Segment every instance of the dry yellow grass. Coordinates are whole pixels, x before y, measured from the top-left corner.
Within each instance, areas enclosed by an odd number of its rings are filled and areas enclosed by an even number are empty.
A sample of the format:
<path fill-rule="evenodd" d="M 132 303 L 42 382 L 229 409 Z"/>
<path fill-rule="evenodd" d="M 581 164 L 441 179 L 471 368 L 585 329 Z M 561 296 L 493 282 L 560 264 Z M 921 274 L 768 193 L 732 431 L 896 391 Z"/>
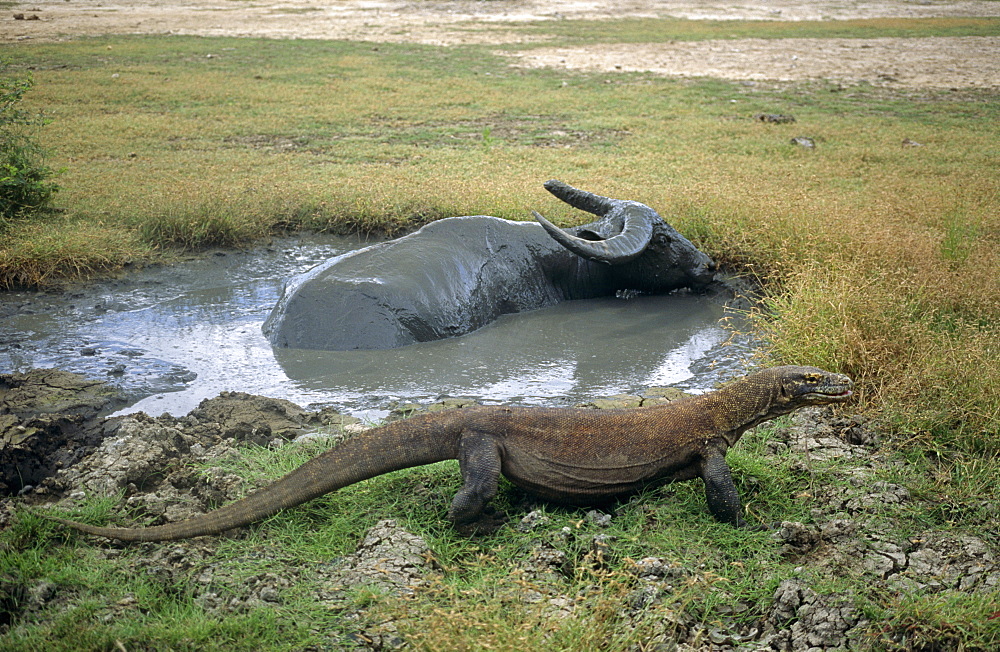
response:
<path fill-rule="evenodd" d="M 57 167 L 65 168 L 57 201 L 65 213 L 9 232 L 0 250 L 0 286 L 35 285 L 110 270 L 176 246 L 237 245 L 276 231 L 300 228 L 396 232 L 448 215 L 483 214 L 525 219 L 533 207 L 563 222 L 583 219 L 543 191 L 540 183 L 553 176 L 599 193 L 646 202 L 731 269 L 763 279 L 770 297 L 758 325 L 773 344 L 772 360 L 836 367 L 859 377 L 866 405 L 879 408 L 900 427 L 983 448 L 997 435 L 1000 379 L 996 325 L 1000 320 L 1000 200 L 996 98 L 988 93 L 907 95 L 863 87 L 844 90 L 822 86 L 751 87 L 707 80 L 682 82 L 645 76 L 516 71 L 480 50 L 313 42 L 126 38 L 17 47 L 14 61 L 32 62 L 37 85 L 29 100 L 54 119 L 43 133 Z M 795 113 L 797 123 L 771 126 L 751 119 L 758 111 Z M 799 149 L 788 142 L 800 134 L 816 139 L 816 150 Z"/>

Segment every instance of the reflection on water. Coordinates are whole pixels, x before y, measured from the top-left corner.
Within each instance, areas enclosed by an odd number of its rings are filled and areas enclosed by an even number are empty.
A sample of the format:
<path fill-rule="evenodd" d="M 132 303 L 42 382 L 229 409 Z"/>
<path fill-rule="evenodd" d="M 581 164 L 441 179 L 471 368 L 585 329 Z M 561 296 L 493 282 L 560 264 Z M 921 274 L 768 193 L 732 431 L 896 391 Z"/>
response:
<path fill-rule="evenodd" d="M 56 367 L 108 380 L 122 388 L 136 402 L 126 410 L 184 415 L 203 399 L 227 390 L 282 397 L 303 405 L 322 404 L 376 416 L 394 399 L 429 400 L 445 395 L 534 404 L 568 404 L 593 396 L 636 391 L 651 385 L 675 384 L 692 391 L 704 390 L 724 378 L 740 373 L 750 348 L 744 339 L 731 340 L 719 323 L 725 311 L 718 301 L 684 295 L 566 302 L 555 307 L 502 318 L 495 323 L 467 336 L 384 351 L 273 351 L 259 329 L 288 278 L 332 256 L 363 245 L 358 239 L 313 236 L 284 240 L 256 251 L 211 255 L 180 265 L 137 272 L 124 281 L 101 283 L 58 296 L 16 292 L 0 296 L 0 371 L 22 371 L 32 367 Z"/>

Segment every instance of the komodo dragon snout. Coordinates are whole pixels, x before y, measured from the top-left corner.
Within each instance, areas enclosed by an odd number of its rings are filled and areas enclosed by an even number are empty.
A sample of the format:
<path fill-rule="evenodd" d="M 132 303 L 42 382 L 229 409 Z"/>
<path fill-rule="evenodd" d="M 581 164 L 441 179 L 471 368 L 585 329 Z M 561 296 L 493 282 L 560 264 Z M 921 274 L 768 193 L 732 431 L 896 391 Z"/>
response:
<path fill-rule="evenodd" d="M 545 498 L 569 504 L 601 503 L 656 483 L 703 478 L 709 510 L 720 521 L 739 527 L 745 526 L 740 499 L 724 456 L 748 428 L 804 406 L 841 403 L 851 398 L 853 382 L 846 376 L 812 367 L 784 366 L 761 370 L 715 391 L 653 407 L 614 410 L 489 406 L 430 413 L 375 428 L 335 446 L 270 485 L 242 499 L 190 520 L 147 528 L 125 529 L 96 527 L 62 519 L 55 520 L 86 533 L 128 541 L 173 540 L 213 534 L 250 524 L 277 512 L 354 483 L 395 470 L 457 458 L 464 484 L 453 500 L 447 517 L 464 533 L 484 533 L 496 527 L 485 508 L 496 492 L 500 475 Z"/>

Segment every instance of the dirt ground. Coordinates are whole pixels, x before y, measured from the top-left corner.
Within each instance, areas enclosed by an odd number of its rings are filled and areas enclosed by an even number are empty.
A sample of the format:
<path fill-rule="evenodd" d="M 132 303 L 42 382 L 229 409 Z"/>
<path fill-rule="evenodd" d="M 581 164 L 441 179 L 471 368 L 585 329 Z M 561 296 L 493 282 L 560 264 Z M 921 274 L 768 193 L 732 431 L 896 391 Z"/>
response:
<path fill-rule="evenodd" d="M 497 26 L 529 21 L 647 17 L 677 17 L 693 19 L 818 20 L 893 17 L 1000 17 L 1000 1 L 889 0 L 885 2 L 769 0 L 719 2 L 684 0 L 610 0 L 543 2 L 536 0 L 424 1 L 377 0 L 286 0 L 282 2 L 213 0 L 43 0 L 14 4 L 0 11 L 0 44 L 32 39 L 51 40 L 106 34 L 173 34 L 283 38 L 310 38 L 408 42 L 448 46 L 467 43 L 503 44 L 527 39 Z M 645 71 L 674 76 L 711 76 L 739 80 L 800 80 L 822 78 L 845 82 L 862 81 L 899 87 L 956 88 L 1000 88 L 1000 37 L 966 37 L 960 38 L 800 39 L 745 39 L 701 42 L 615 45 L 597 44 L 574 48 L 546 48 L 542 42 L 537 49 L 512 53 L 513 65 L 602 70 Z"/>

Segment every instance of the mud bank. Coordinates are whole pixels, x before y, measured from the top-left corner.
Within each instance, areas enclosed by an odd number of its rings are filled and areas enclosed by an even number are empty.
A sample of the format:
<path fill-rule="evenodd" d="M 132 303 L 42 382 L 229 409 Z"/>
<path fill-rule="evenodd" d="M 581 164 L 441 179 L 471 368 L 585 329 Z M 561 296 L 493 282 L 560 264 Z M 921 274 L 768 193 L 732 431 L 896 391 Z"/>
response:
<path fill-rule="evenodd" d="M 853 594 L 829 589 L 844 575 L 861 577 L 872 590 L 904 594 L 915 592 L 990 596 L 1000 590 L 1000 556 L 984 538 L 958 531 L 915 530 L 901 536 L 893 519 L 919 500 L 903 485 L 879 480 L 878 469 L 892 463 L 881 451 L 879 431 L 863 418 L 813 408 L 799 412 L 767 441 L 768 454 L 801 456 L 801 474 L 818 474 L 814 494 L 800 497 L 813 503 L 810 523 L 781 522 L 769 537 L 781 558 L 797 565 L 793 575 L 782 578 L 775 593 L 757 604 L 719 598 L 720 585 L 701 564 L 681 564 L 660 550 L 626 560 L 617 540 L 601 532 L 621 516 L 622 505 L 605 511 L 581 511 L 579 528 L 557 527 L 528 497 L 511 512 L 511 527 L 531 534 L 533 543 L 510 572 L 530 582 L 511 598 L 524 605 L 540 606 L 554 619 L 572 618 L 586 606 L 580 596 L 567 592 L 567 579 L 610 559 L 624 568 L 630 589 L 619 607 L 628 622 L 638 624 L 652 605 L 673 602 L 678 586 L 703 586 L 714 595 L 710 613 L 697 616 L 679 606 L 675 621 L 664 621 L 648 643 L 679 649 L 829 650 L 865 647 L 876 627 L 855 604 Z M 115 402 L 102 385 L 71 374 L 51 370 L 0 376 L 0 423 L 4 424 L 1 454 L 6 495 L 0 502 L 0 529 L 17 522 L 19 505 L 72 508 L 89 496 L 123 494 L 121 512 L 130 511 L 149 525 L 185 519 L 242 496 L 257 486 L 214 465 L 222 460 L 241 456 L 246 443 L 278 448 L 297 438 L 329 437 L 332 443 L 363 431 L 368 426 L 332 410 L 308 411 L 286 400 L 229 392 L 203 402 L 186 416 L 153 418 L 141 413 L 111 418 L 99 416 Z M 135 566 L 157 581 L 172 582 L 194 574 L 195 601 L 210 613 L 235 614 L 260 605 L 279 607 L 293 589 L 307 588 L 314 601 L 342 610 L 346 589 L 368 585 L 390 598 L 422 591 L 452 570 L 441 569 L 428 542 L 389 519 L 362 533 L 355 553 L 324 564 L 287 563 L 248 581 L 213 555 L 220 539 L 209 537 L 177 543 L 143 545 Z M 72 604 L 72 588 L 47 580 L 22 586 L 8 577 L 0 588 L 0 601 L 8 627 L 50 616 L 52 603 Z M 354 606 L 343 617 L 359 623 L 353 636 L 329 643 L 364 649 L 394 649 L 407 644 L 393 618 L 374 625 Z M 642 395 L 601 398 L 586 404 L 595 409 L 651 404 L 676 399 L 678 392 L 663 388 Z M 392 419 L 415 411 L 461 408 L 463 400 L 426 405 L 402 404 Z M 109 558 L 119 555 L 121 544 L 91 539 Z M 34 486 L 13 477 L 30 459 Z"/>

